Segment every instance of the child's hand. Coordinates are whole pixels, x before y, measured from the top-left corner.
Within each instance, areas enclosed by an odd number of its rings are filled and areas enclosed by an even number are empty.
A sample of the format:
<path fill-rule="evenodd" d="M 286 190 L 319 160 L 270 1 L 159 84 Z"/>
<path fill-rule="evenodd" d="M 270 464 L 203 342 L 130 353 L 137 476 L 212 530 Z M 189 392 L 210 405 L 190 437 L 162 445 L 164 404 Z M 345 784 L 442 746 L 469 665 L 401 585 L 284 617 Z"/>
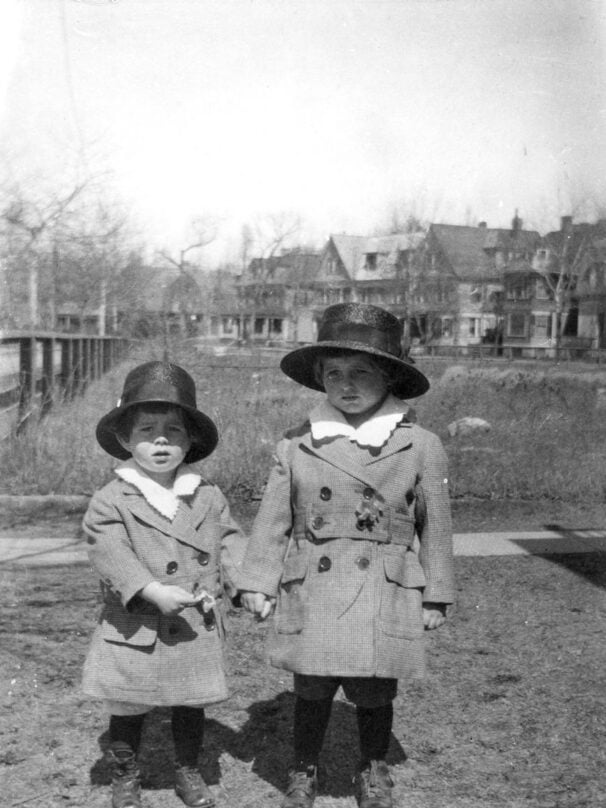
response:
<path fill-rule="evenodd" d="M 241 593 L 241 602 L 244 608 L 256 616 L 261 621 L 266 619 L 270 614 L 277 599 L 269 597 L 263 593 L 246 591 Z"/>
<path fill-rule="evenodd" d="M 199 594 L 195 596 L 178 586 L 161 584 L 160 582 L 152 582 L 143 588 L 140 593 L 144 599 L 154 604 L 164 615 L 169 616 L 179 614 L 184 608 L 195 605 L 204 598 L 205 593 Z"/>
<path fill-rule="evenodd" d="M 432 630 L 441 626 L 446 621 L 446 608 L 444 604 L 434 603 L 428 603 L 423 604 L 423 619 L 425 630 Z"/>
<path fill-rule="evenodd" d="M 205 614 L 209 612 L 216 604 L 216 599 L 205 590 L 198 590 L 194 592 L 193 598 L 195 602 L 194 605 L 201 606 L 202 610 Z"/>

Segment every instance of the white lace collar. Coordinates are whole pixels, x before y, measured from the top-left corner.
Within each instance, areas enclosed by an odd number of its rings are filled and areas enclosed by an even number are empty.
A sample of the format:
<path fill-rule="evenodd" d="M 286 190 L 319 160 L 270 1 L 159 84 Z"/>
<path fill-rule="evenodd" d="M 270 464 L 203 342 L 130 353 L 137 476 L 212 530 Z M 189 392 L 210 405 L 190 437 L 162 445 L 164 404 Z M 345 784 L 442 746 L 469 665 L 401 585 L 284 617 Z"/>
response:
<path fill-rule="evenodd" d="M 389 395 L 379 410 L 368 420 L 356 429 L 348 423 L 342 412 L 329 403 L 326 399 L 313 409 L 310 414 L 311 431 L 313 439 L 320 440 L 337 436 L 345 436 L 362 447 L 368 447 L 379 448 L 385 444 L 409 408 L 407 404 L 393 395 Z"/>
<path fill-rule="evenodd" d="M 151 507 L 171 521 L 173 520 L 177 512 L 179 504 L 179 497 L 191 496 L 201 483 L 201 476 L 182 465 L 178 468 L 172 489 L 165 488 L 148 476 L 142 468 L 131 458 L 115 469 L 116 475 L 138 489 Z"/>

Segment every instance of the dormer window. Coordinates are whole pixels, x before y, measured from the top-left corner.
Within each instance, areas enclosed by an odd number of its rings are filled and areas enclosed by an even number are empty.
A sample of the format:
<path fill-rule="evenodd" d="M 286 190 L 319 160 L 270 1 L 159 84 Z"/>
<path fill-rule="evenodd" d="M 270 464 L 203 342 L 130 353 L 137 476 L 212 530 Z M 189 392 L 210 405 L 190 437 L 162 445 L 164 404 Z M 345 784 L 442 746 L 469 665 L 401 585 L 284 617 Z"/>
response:
<path fill-rule="evenodd" d="M 368 270 L 376 270 L 377 266 L 377 253 L 366 253 L 366 259 L 365 268 Z"/>

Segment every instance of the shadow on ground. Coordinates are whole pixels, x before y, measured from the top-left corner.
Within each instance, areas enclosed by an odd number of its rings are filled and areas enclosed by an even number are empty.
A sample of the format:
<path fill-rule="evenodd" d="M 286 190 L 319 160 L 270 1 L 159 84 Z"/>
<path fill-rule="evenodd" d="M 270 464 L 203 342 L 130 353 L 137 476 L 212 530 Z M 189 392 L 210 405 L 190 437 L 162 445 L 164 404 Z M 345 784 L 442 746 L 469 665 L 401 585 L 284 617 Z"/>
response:
<path fill-rule="evenodd" d="M 285 788 L 292 747 L 292 720 L 295 696 L 289 692 L 284 692 L 271 699 L 254 703 L 248 709 L 249 717 L 238 731 L 214 719 L 206 719 L 204 752 L 201 761 L 201 771 L 207 783 L 213 787 L 222 781 L 220 756 L 226 752 L 233 758 L 250 763 L 252 772 L 259 778 L 281 791 Z M 351 795 L 351 780 L 359 754 L 356 717 L 354 705 L 335 700 L 323 752 L 320 776 L 320 792 L 333 797 L 342 797 Z M 153 790 L 172 789 L 174 784 L 173 771 L 172 744 L 170 736 L 170 709 L 158 708 L 150 713 L 146 720 L 140 757 L 143 788 Z M 109 771 L 103 756 L 108 744 L 107 732 L 98 738 L 102 755 L 90 769 L 91 784 L 106 785 L 110 783 Z M 390 765 L 405 762 L 406 755 L 396 738 L 392 736 L 388 759 Z"/>

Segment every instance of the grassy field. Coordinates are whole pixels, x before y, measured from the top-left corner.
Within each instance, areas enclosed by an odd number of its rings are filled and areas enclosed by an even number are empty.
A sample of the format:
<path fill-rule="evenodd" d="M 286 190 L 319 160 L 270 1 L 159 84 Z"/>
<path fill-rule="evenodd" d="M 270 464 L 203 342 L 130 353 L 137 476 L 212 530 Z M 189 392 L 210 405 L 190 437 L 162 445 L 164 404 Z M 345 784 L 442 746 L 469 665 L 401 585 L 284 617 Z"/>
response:
<path fill-rule="evenodd" d="M 606 645 L 603 638 L 606 613 L 606 554 L 539 557 L 457 558 L 458 602 L 444 628 L 428 635 L 430 674 L 423 683 L 401 683 L 390 753 L 397 805 L 432 808 L 595 808 L 606 803 Z M 107 808 L 110 791 L 101 753 L 106 743 L 106 719 L 99 705 L 84 698 L 79 689 L 81 666 L 97 611 L 97 584 L 90 569 L 83 567 L 16 569 L 0 572 L 2 590 L 0 678 L 3 683 L 0 705 L 0 774 L 3 806 Z M 208 710 L 208 730 L 202 769 L 216 794 L 219 808 L 279 807 L 290 747 L 292 699 L 290 675 L 266 665 L 263 646 L 267 629 L 238 610 L 229 615 L 228 662 L 233 697 Z M 336 701 L 323 757 L 324 777 L 317 808 L 353 808 L 350 777 L 357 756 L 355 718 L 350 704 Z M 167 710 L 157 710 L 148 717 L 142 759 L 147 804 L 151 808 L 171 808 L 180 804 L 172 791 L 172 754 Z"/>
<path fill-rule="evenodd" d="M 429 392 L 413 403 L 419 423 L 441 436 L 450 460 L 451 497 L 464 498 L 529 500 L 588 504 L 606 502 L 606 431 L 605 404 L 606 372 L 591 366 L 517 363 L 473 364 L 453 368 L 437 361 L 418 362 L 433 383 Z M 210 358 L 185 345 L 174 349 L 172 358 L 188 368 L 197 381 L 200 408 L 212 416 L 220 429 L 220 447 L 200 466 L 203 474 L 218 483 L 232 501 L 246 502 L 259 494 L 266 478 L 275 444 L 285 429 L 303 421 L 312 405 L 322 397 L 293 383 L 278 370 L 278 356 L 263 367 L 255 357 L 231 358 Z M 150 346 L 114 372 L 90 386 L 85 396 L 55 410 L 45 420 L 0 446 L 0 494 L 88 494 L 111 478 L 113 462 L 96 444 L 93 431 L 100 415 L 112 408 L 120 395 L 125 371 L 140 361 L 161 357 L 161 346 Z M 492 425 L 489 432 L 451 437 L 447 425 L 464 416 L 482 417 Z"/>

